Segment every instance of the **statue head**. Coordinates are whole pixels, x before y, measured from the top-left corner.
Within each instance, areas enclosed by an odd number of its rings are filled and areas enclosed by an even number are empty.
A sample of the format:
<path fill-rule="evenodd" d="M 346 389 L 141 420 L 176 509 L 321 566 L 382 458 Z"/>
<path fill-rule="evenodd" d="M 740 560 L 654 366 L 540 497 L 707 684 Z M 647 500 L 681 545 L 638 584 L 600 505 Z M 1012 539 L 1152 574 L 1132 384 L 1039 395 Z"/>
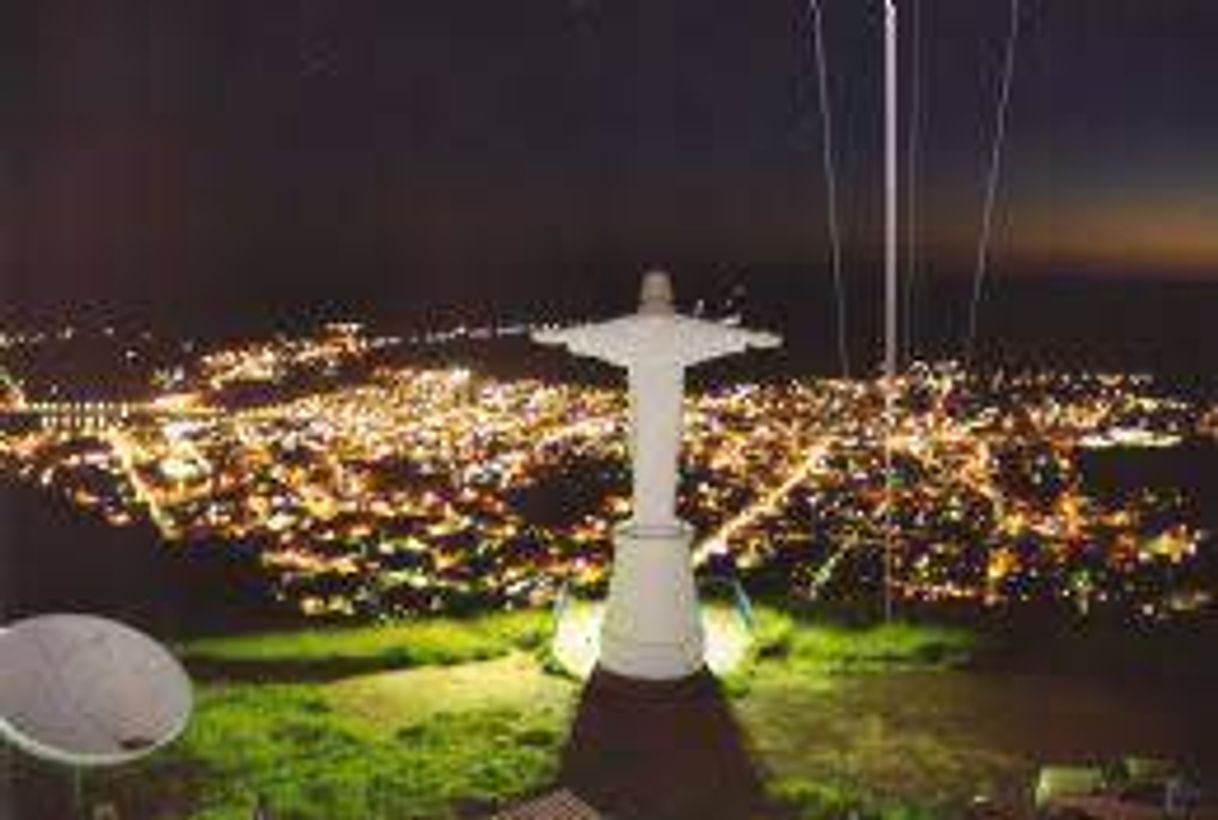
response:
<path fill-rule="evenodd" d="M 675 312 L 673 291 L 670 277 L 667 272 L 657 270 L 648 272 L 644 275 L 641 288 L 639 313 L 645 315 L 671 315 Z"/>

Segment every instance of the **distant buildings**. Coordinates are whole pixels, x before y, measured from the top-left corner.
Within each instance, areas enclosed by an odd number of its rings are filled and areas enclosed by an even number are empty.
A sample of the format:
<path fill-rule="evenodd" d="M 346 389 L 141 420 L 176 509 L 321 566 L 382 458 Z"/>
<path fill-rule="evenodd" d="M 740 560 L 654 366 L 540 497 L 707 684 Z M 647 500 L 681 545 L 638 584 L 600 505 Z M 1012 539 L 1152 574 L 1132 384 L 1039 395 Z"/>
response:
<path fill-rule="evenodd" d="M 377 339 L 345 326 L 318 335 L 158 357 L 145 376 L 146 391 L 125 401 L 46 402 L 34 397 L 0 406 L 0 471 L 60 493 L 118 525 L 149 519 L 167 541 L 238 542 L 261 550 L 269 594 L 306 613 L 353 614 L 532 604 L 549 599 L 567 579 L 579 587 L 604 584 L 611 528 L 627 510 L 623 392 L 535 380 L 500 380 L 464 367 L 419 366 L 417 349 L 442 358 L 446 341 Z M 1048 605 L 1081 612 L 1113 610 L 1151 618 L 1214 606 L 1213 548 L 1184 488 L 1147 486 L 1115 498 L 1090 487 L 1079 462 L 1090 447 L 1163 448 L 1215 437 L 1215 407 L 1165 393 L 1145 375 L 1002 373 L 980 380 L 943 364 L 915 366 L 901 382 L 898 424 L 893 440 L 896 591 L 906 599 L 977 606 Z M 697 557 L 728 553 L 747 582 L 794 596 L 868 595 L 879 581 L 875 557 L 885 515 L 883 398 L 875 382 L 793 378 L 768 384 L 730 385 L 686 398 L 680 515 L 698 530 Z M 151 378 L 167 369 L 177 374 L 171 384 Z"/>

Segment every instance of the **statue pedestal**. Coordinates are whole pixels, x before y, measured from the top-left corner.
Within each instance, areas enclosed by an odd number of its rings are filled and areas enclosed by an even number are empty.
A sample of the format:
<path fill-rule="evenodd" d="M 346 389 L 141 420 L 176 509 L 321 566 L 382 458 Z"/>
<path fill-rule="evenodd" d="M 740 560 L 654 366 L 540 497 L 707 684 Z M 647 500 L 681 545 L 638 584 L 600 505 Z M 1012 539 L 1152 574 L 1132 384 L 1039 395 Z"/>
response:
<path fill-rule="evenodd" d="M 768 803 L 758 768 L 751 758 L 746 739 L 717 680 L 705 669 L 690 677 L 671 681 L 646 681 L 618 676 L 600 667 L 592 675 L 581 694 L 561 765 L 560 782 L 609 817 L 634 818 L 696 818 L 700 820 L 732 820 L 786 817 Z"/>
<path fill-rule="evenodd" d="M 610 672 L 624 677 L 647 680 L 669 680 L 685 678 L 697 673 L 704 668 L 704 634 L 693 574 L 690 546 L 694 535 L 691 526 L 681 523 L 673 528 L 650 529 L 627 524 L 614 532 L 614 566 L 602 629 L 599 665 Z"/>

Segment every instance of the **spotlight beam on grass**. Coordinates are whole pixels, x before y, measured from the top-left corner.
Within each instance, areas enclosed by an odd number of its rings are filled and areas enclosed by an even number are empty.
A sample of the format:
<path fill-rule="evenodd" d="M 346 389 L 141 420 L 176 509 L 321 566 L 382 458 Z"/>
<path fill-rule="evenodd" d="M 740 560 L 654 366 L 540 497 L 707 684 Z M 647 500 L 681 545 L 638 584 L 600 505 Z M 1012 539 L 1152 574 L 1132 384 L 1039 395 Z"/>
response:
<path fill-rule="evenodd" d="M 586 679 L 591 673 L 599 657 L 601 627 L 604 616 L 604 602 L 573 601 L 563 605 L 558 615 L 552 647 L 554 659 L 568 673 L 580 679 Z M 729 605 L 703 605 L 701 612 L 703 628 L 705 632 L 705 663 L 714 674 L 723 675 L 737 668 L 745 658 L 753 637 L 741 612 Z"/>

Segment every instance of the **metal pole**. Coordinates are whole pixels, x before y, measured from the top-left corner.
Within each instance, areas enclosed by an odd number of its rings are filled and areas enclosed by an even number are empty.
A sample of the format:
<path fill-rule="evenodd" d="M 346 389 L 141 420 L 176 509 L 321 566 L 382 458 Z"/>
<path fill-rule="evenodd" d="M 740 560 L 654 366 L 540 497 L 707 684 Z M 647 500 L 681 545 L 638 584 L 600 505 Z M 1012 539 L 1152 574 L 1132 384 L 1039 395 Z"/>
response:
<path fill-rule="evenodd" d="M 898 363 L 897 315 L 898 301 L 897 259 L 898 216 L 897 139 L 898 102 L 897 95 L 897 15 L 895 0 L 885 0 L 885 116 L 884 131 L 885 177 L 885 348 L 884 373 L 885 405 L 885 475 L 886 497 L 884 529 L 884 620 L 891 620 L 893 606 L 891 589 L 893 534 L 893 459 L 891 438 L 895 431 L 895 381 Z"/>

